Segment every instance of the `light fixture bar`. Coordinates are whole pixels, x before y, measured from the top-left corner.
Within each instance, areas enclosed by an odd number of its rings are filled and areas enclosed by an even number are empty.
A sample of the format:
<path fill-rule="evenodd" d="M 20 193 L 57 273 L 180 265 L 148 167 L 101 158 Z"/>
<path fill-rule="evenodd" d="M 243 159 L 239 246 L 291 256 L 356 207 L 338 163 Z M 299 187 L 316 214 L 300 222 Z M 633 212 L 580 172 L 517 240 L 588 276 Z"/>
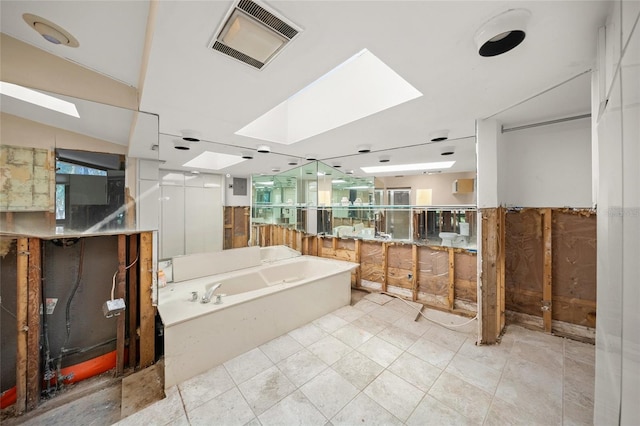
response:
<path fill-rule="evenodd" d="M 361 170 L 366 173 L 382 173 L 393 172 L 414 171 L 429 170 L 440 169 L 444 169 L 452 167 L 455 163 L 455 161 L 447 161 L 443 162 L 417 163 L 412 164 L 390 165 L 385 166 L 381 166 L 361 167 Z"/>
<path fill-rule="evenodd" d="M 51 110 L 71 116 L 76 118 L 80 118 L 79 114 L 76 107 L 73 103 L 30 89 L 14 84 L 0 81 L 0 93 L 7 96 L 26 102 Z"/>

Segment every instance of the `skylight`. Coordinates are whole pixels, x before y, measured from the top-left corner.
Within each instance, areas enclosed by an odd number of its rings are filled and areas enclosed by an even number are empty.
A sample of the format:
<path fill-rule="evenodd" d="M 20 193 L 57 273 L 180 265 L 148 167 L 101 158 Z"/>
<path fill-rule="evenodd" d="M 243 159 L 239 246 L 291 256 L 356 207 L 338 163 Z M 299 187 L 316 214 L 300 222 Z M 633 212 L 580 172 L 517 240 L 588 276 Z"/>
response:
<path fill-rule="evenodd" d="M 80 117 L 75 104 L 37 91 L 14 84 L 0 81 L 0 93 L 4 95 L 48 109 L 78 118 Z"/>
<path fill-rule="evenodd" d="M 263 115 L 236 132 L 239 135 L 289 145 L 325 132 L 422 96 L 422 94 L 387 65 L 366 49 L 359 52 Z"/>
<path fill-rule="evenodd" d="M 391 165 L 381 166 L 361 167 L 361 170 L 366 173 L 382 173 L 393 172 L 414 171 L 431 170 L 440 169 L 446 169 L 452 167 L 455 163 L 455 161 L 447 161 L 443 162 L 437 162 L 421 163 L 407 164 Z"/>
<path fill-rule="evenodd" d="M 220 170 L 233 165 L 237 164 L 246 160 L 238 156 L 213 152 L 209 151 L 205 151 L 196 157 L 182 165 L 185 167 L 213 170 Z"/>

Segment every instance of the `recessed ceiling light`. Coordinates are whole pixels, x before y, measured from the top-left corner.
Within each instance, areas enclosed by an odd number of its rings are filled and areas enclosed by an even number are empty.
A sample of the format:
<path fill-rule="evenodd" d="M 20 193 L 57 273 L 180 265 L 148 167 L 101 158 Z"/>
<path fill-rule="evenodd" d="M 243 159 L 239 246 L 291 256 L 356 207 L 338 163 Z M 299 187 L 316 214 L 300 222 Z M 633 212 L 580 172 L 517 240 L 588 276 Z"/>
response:
<path fill-rule="evenodd" d="M 275 173 L 276 173 L 280 172 L 280 168 L 278 167 L 274 167 L 270 170 Z"/>
<path fill-rule="evenodd" d="M 456 152 L 455 151 L 453 147 L 449 146 L 450 147 L 446 147 L 441 150 L 441 155 L 445 156 L 452 155 Z"/>
<path fill-rule="evenodd" d="M 174 139 L 173 144 L 174 142 L 174 148 L 178 150 L 190 150 L 190 143 L 191 142 L 180 139 Z"/>
<path fill-rule="evenodd" d="M 306 154 L 305 157 L 306 160 L 309 161 L 316 161 L 317 159 L 317 155 L 315 154 Z"/>
<path fill-rule="evenodd" d="M 530 16 L 530 11 L 523 9 L 511 9 L 501 14 L 496 16 L 488 21 L 479 29 L 474 37 L 480 56 L 487 57 L 496 56 L 507 52 L 518 46 L 525 39 L 526 33 L 526 25 Z"/>
<path fill-rule="evenodd" d="M 393 165 L 381 166 L 361 167 L 361 170 L 366 173 L 388 173 L 392 172 L 415 171 L 438 169 L 444 169 L 452 167 L 455 163 L 455 161 L 448 161 L 446 162 L 441 162 L 419 163 L 409 164 Z"/>
<path fill-rule="evenodd" d="M 340 163 L 332 163 L 332 167 L 337 168 L 341 168 L 342 166 L 342 164 Z"/>
<path fill-rule="evenodd" d="M 253 159 L 253 155 L 252 153 L 247 151 L 243 151 L 241 154 L 241 158 L 246 159 Z"/>
<path fill-rule="evenodd" d="M 390 156 L 386 155 L 383 155 L 379 157 L 379 162 L 382 163 L 390 162 Z"/>
<path fill-rule="evenodd" d="M 258 153 L 269 153 L 271 150 L 269 146 L 265 145 L 259 145 L 256 150 L 257 150 Z"/>
<path fill-rule="evenodd" d="M 18 85 L 0 81 L 0 93 L 7 96 L 45 108 L 71 116 L 76 118 L 80 118 L 79 114 L 76 107 L 73 103 Z"/>
<path fill-rule="evenodd" d="M 201 140 L 200 137 L 199 132 L 198 132 L 194 130 L 182 130 L 181 132 L 183 140 L 191 142 L 198 142 Z"/>
<path fill-rule="evenodd" d="M 293 166 L 298 165 L 298 159 L 292 158 L 293 159 L 289 159 L 287 163 L 288 165 Z"/>
<path fill-rule="evenodd" d="M 448 130 L 439 130 L 432 132 L 430 135 L 430 141 L 434 142 L 438 142 L 443 141 L 448 139 Z"/>
<path fill-rule="evenodd" d="M 220 170 L 245 161 L 245 160 L 238 156 L 208 151 L 206 151 L 182 165 L 188 167 L 211 170 Z"/>
<path fill-rule="evenodd" d="M 44 39 L 53 44 L 71 47 L 78 47 L 79 43 L 75 37 L 58 25 L 52 22 L 33 14 L 26 13 L 22 15 L 24 20 L 27 24 L 41 35 Z"/>
<path fill-rule="evenodd" d="M 357 147 L 357 152 L 360 153 L 367 153 L 371 152 L 371 145 L 361 145 Z"/>

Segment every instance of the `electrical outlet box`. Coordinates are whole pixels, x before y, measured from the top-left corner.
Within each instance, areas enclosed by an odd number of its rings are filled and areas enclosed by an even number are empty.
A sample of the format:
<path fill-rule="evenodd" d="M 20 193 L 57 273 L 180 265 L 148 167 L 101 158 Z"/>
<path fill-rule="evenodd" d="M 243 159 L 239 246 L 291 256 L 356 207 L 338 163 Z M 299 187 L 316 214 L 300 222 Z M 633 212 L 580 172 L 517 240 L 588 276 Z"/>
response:
<path fill-rule="evenodd" d="M 110 300 L 106 301 L 103 305 L 103 312 L 106 318 L 110 318 L 114 316 L 120 315 L 120 313 L 124 312 L 126 308 L 124 299 L 120 298 L 118 299 Z"/>

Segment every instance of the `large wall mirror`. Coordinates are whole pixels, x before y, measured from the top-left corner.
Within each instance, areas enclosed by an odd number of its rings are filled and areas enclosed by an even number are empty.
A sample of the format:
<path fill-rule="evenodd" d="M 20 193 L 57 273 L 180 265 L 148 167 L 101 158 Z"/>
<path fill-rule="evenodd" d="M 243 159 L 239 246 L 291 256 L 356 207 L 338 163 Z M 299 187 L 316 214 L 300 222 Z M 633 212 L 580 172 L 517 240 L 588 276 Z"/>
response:
<path fill-rule="evenodd" d="M 154 115 L 28 88 L 2 82 L 2 93 L 0 100 L 0 175 L 2 191 L 0 197 L 0 226 L 4 234 L 39 236 L 43 237 L 107 233 L 139 230 L 140 226 L 136 210 L 141 194 L 138 189 L 137 159 L 158 162 L 158 117 Z"/>
<path fill-rule="evenodd" d="M 338 237 L 407 241 L 425 244 L 458 247 L 473 250 L 477 248 L 476 229 L 476 177 L 475 136 L 458 139 L 356 155 L 331 158 L 306 163 L 272 175 L 258 174 L 252 175 L 252 222 L 257 233 L 261 224 L 273 224 L 288 227 L 314 234 L 332 235 Z"/>

